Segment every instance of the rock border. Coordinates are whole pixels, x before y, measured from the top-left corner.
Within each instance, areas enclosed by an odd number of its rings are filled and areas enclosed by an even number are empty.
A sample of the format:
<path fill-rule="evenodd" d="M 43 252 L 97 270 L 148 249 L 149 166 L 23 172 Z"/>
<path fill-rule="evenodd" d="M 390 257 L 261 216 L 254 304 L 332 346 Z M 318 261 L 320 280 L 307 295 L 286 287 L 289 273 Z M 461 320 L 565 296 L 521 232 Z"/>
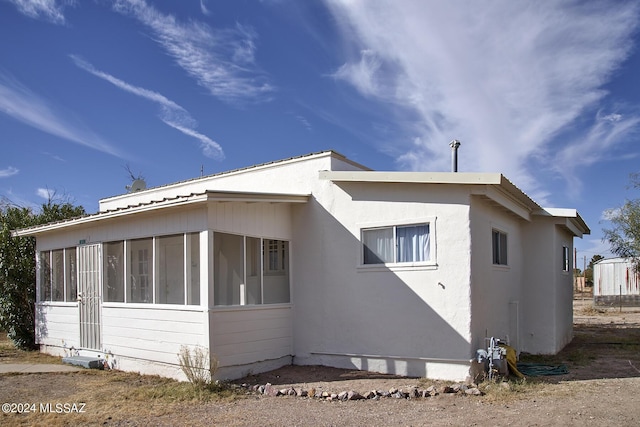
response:
<path fill-rule="evenodd" d="M 416 387 L 409 387 L 401 389 L 396 388 L 392 388 L 388 390 L 374 390 L 368 391 L 362 394 L 356 391 L 342 391 L 338 393 L 326 391 L 320 391 L 312 387 L 308 389 L 300 387 L 279 388 L 269 383 L 262 385 L 251 385 L 244 383 L 239 386 L 244 389 L 249 393 L 274 397 L 283 396 L 291 396 L 303 398 L 308 398 L 332 401 L 377 400 L 385 398 L 408 399 L 413 399 L 434 397 L 442 394 L 451 395 L 455 394 L 473 396 L 481 396 L 485 394 L 480 390 L 476 384 L 466 384 L 462 383 L 437 387 L 433 385 L 423 389 Z"/>

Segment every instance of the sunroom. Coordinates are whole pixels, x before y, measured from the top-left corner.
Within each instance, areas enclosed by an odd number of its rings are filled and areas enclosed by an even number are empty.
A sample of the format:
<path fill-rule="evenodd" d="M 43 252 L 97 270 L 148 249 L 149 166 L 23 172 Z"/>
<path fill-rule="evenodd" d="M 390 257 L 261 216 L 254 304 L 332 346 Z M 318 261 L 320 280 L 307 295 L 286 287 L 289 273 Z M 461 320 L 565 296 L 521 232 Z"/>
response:
<path fill-rule="evenodd" d="M 291 204 L 307 202 L 307 195 L 260 194 L 223 192 L 207 192 L 200 194 L 153 202 L 18 231 L 16 235 L 37 235 L 38 264 L 36 317 L 37 341 L 43 351 L 60 355 L 81 355 L 101 358 L 111 367 L 181 378 L 177 355 L 181 346 L 207 348 L 219 361 L 219 378 L 231 377 L 253 370 L 291 363 L 292 348 L 291 289 Z"/>

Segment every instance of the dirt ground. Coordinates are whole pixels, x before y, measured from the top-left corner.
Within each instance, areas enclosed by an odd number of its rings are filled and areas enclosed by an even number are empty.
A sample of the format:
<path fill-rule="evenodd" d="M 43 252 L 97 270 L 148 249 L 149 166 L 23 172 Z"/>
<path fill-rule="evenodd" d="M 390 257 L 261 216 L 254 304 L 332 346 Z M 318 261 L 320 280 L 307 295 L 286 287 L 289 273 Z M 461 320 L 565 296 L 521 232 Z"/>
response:
<path fill-rule="evenodd" d="M 247 393 L 243 390 L 221 396 L 195 396 L 184 392 L 189 385 L 155 377 L 117 372 L 96 371 L 62 374 L 0 375 L 0 403 L 36 403 L 36 410 L 28 413 L 0 414 L 0 425 L 94 425 L 117 426 L 160 425 L 223 425 L 227 426 L 286 425 L 292 426 L 393 425 L 469 425 L 568 426 L 599 425 L 640 426 L 640 308 L 617 308 L 593 309 L 590 298 L 578 296 L 574 303 L 574 340 L 558 355 L 550 357 L 522 356 L 525 361 L 567 365 L 569 373 L 561 376 L 530 378 L 525 381 L 511 380 L 506 384 L 484 382 L 479 387 L 486 393 L 482 396 L 449 395 L 443 394 L 431 398 L 407 399 L 383 398 L 379 400 L 337 401 L 292 397 L 271 397 Z M 292 366 L 240 380 L 236 383 L 263 384 L 269 382 L 279 388 L 302 387 L 337 393 L 352 390 L 360 392 L 415 386 L 424 387 L 433 383 L 425 380 L 322 367 L 300 367 Z M 51 364 L 52 358 L 21 354 L 0 346 L 0 363 L 17 363 L 17 359 L 39 360 Z M 58 403 L 61 413 L 54 413 Z M 85 404 L 79 414 L 79 404 Z"/>

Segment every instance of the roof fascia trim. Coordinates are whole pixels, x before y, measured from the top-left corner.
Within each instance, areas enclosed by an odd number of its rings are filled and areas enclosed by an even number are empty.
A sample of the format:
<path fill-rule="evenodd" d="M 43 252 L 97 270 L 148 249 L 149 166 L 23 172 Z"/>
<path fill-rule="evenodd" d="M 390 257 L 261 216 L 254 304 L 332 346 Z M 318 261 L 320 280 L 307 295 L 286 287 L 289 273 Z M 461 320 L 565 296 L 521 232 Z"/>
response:
<path fill-rule="evenodd" d="M 486 197 L 521 218 L 527 221 L 531 221 L 531 217 L 533 210 L 532 208 L 516 198 L 509 192 L 498 186 L 493 186 L 487 185 L 482 188 L 476 189 L 470 193 L 473 195 Z"/>
<path fill-rule="evenodd" d="M 335 182 L 373 182 L 396 183 L 416 183 L 449 184 L 501 184 L 501 174 L 491 173 L 463 173 L 441 172 L 416 172 L 394 171 L 319 171 L 319 178 L 323 180 L 329 180 Z"/>
<path fill-rule="evenodd" d="M 566 220 L 564 224 L 569 230 L 573 232 L 575 236 L 580 237 L 584 235 L 590 235 L 591 231 L 586 223 L 577 210 L 564 208 L 543 208 L 535 213 L 536 215 L 553 217 L 558 218 L 563 218 Z"/>
<path fill-rule="evenodd" d="M 307 203 L 310 195 L 298 194 L 254 193 L 230 192 L 207 191 L 203 193 L 193 194 L 156 202 L 152 202 L 137 206 L 132 206 L 112 211 L 108 211 L 73 219 L 13 231 L 12 236 L 17 237 L 30 236 L 74 226 L 82 225 L 104 220 L 156 210 L 209 202 L 234 202 L 257 203 L 261 202 L 272 203 Z"/>

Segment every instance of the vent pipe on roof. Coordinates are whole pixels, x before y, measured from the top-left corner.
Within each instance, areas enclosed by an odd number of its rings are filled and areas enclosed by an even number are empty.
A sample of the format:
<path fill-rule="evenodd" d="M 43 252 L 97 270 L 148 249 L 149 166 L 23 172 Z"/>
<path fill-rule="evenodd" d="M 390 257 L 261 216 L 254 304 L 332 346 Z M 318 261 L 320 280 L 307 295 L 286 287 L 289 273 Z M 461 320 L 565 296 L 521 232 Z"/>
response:
<path fill-rule="evenodd" d="M 456 140 L 452 140 L 449 145 L 452 149 L 451 166 L 451 171 L 454 172 L 458 172 L 458 157 L 457 153 L 458 149 L 461 144 L 460 141 Z"/>

